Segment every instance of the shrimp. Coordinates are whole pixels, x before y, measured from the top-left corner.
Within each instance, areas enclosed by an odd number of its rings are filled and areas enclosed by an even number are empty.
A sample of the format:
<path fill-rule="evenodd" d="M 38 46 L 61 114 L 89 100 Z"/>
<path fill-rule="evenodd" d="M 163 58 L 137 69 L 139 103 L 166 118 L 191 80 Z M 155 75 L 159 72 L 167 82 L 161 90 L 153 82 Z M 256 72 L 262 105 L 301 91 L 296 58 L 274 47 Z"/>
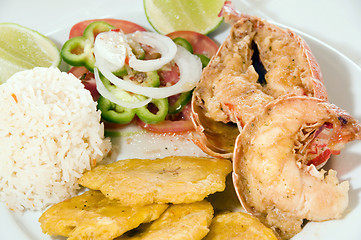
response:
<path fill-rule="evenodd" d="M 231 157 L 233 151 L 235 139 L 242 127 L 261 111 L 266 104 L 284 95 L 305 95 L 327 100 L 328 98 L 320 68 L 307 43 L 300 37 L 290 30 L 281 28 L 257 17 L 238 13 L 226 2 L 222 13 L 226 21 L 232 25 L 229 35 L 203 72 L 201 79 L 194 91 L 192 101 L 193 112 L 192 117 L 198 135 L 195 135 L 196 143 L 210 155 L 220 157 Z"/>
<path fill-rule="evenodd" d="M 236 141 L 233 157 L 233 180 L 237 194 L 244 208 L 256 216 L 265 224 L 278 232 L 282 239 L 289 239 L 301 230 L 304 220 L 315 221 L 321 221 L 340 218 L 348 205 L 348 195 L 349 185 L 347 181 L 339 182 L 334 170 L 318 170 L 314 164 L 308 164 L 303 155 L 312 154 L 302 150 L 316 144 L 321 131 L 327 126 L 327 136 L 327 147 L 333 151 L 340 150 L 347 142 L 361 138 L 361 124 L 347 113 L 334 105 L 313 97 L 301 96 L 285 96 L 269 103 L 258 116 L 246 124 Z"/>

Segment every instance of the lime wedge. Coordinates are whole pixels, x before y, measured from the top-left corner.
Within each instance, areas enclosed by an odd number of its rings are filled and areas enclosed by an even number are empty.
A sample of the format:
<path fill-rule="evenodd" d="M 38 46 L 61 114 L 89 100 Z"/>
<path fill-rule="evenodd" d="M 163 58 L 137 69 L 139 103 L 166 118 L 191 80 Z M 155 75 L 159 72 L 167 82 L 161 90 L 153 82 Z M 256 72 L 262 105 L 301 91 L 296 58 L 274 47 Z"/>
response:
<path fill-rule="evenodd" d="M 0 23 L 0 84 L 4 82 L 16 72 L 37 67 L 51 67 L 49 66 L 57 67 L 60 63 L 61 59 L 59 50 L 55 44 L 50 39 L 35 31 L 14 23 Z"/>
<path fill-rule="evenodd" d="M 204 34 L 208 34 L 213 31 L 219 26 L 223 19 L 224 18 L 218 16 L 224 4 L 224 0 L 143 0 L 144 8 L 148 21 L 156 31 L 162 34 L 167 34 L 174 31 L 187 30 L 195 31 Z"/>

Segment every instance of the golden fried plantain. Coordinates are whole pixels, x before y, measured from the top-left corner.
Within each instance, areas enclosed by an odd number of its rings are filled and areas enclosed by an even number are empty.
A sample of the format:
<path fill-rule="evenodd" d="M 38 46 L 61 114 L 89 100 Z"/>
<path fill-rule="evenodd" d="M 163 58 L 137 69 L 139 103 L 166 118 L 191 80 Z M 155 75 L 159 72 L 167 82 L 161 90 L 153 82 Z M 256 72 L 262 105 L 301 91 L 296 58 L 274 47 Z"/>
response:
<path fill-rule="evenodd" d="M 107 199 L 101 192 L 90 190 L 81 195 L 67 200 L 52 206 L 46 211 L 42 215 L 39 220 L 43 232 L 52 235 L 59 235 L 69 237 L 69 240 L 82 239 L 86 239 L 109 240 L 121 235 L 126 232 L 137 227 L 142 223 L 150 222 L 157 218 L 165 211 L 168 206 L 167 204 L 155 204 L 139 207 L 127 207 L 123 206 L 116 201 Z"/>
<path fill-rule="evenodd" d="M 204 201 L 187 204 L 172 205 L 156 220 L 151 223 L 142 225 L 134 231 L 129 232 L 116 239 L 119 240 L 151 240 L 155 239 L 160 240 L 185 240 L 183 239 L 192 240 L 200 240 L 204 238 L 209 231 L 209 226 L 211 223 L 213 215 L 213 209 L 211 204 L 207 201 L 203 200 Z"/>
<path fill-rule="evenodd" d="M 230 239 L 237 240 L 235 239 L 244 240 L 277 240 L 275 233 L 269 228 L 262 224 L 257 218 L 245 213 L 241 212 L 229 212 L 227 213 L 223 213 L 218 215 L 213 218 L 210 228 L 210 231 L 204 240 L 219 240 Z"/>
<path fill-rule="evenodd" d="M 99 190 L 109 198 L 118 200 L 121 204 L 130 206 L 141 205 L 145 205 L 153 203 L 171 203 L 175 204 L 186 203 L 190 203 L 203 200 L 208 195 L 225 189 L 225 178 L 232 170 L 232 165 L 229 160 L 212 158 L 184 157 L 173 156 L 160 159 L 151 160 L 145 159 L 135 159 L 121 160 L 111 164 L 97 167 L 90 171 L 85 173 L 79 180 L 80 184 L 91 189 Z"/>

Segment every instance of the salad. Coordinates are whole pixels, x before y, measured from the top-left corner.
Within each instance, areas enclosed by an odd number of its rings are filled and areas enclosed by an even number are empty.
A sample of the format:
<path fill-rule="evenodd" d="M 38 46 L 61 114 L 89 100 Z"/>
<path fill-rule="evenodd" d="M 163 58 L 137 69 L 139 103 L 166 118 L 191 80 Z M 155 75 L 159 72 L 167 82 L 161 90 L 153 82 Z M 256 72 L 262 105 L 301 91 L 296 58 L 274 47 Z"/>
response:
<path fill-rule="evenodd" d="M 145 129 L 153 132 L 170 133 L 192 131 L 193 125 L 190 119 L 190 102 L 193 90 L 200 77 L 202 69 L 207 65 L 211 57 L 217 52 L 218 46 L 212 39 L 205 35 L 191 31 L 176 31 L 165 36 L 160 34 L 148 31 L 138 24 L 124 20 L 107 18 L 82 21 L 72 27 L 69 34 L 69 39 L 64 44 L 61 50 L 62 59 L 73 67 L 69 71 L 82 80 L 85 86 L 92 94 L 94 100 L 98 101 L 98 107 L 101 111 L 107 129 L 116 129 L 133 122 Z"/>

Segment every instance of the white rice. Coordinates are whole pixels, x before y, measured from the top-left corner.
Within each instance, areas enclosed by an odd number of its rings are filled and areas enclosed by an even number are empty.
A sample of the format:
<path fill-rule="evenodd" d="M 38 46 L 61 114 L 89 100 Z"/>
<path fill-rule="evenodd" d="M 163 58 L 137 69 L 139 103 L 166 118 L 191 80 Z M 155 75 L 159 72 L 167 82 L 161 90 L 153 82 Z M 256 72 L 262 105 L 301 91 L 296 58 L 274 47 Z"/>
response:
<path fill-rule="evenodd" d="M 14 74 L 6 83 L 0 85 L 0 200 L 6 203 L 9 208 L 17 211 L 26 209 L 41 210 L 51 204 L 57 203 L 76 194 L 79 188 L 77 181 L 84 171 L 89 169 L 104 158 L 111 146 L 109 139 L 104 139 L 104 128 L 100 121 L 100 114 L 88 90 L 84 89 L 83 84 L 74 76 L 60 71 L 56 68 L 35 68 Z"/>

